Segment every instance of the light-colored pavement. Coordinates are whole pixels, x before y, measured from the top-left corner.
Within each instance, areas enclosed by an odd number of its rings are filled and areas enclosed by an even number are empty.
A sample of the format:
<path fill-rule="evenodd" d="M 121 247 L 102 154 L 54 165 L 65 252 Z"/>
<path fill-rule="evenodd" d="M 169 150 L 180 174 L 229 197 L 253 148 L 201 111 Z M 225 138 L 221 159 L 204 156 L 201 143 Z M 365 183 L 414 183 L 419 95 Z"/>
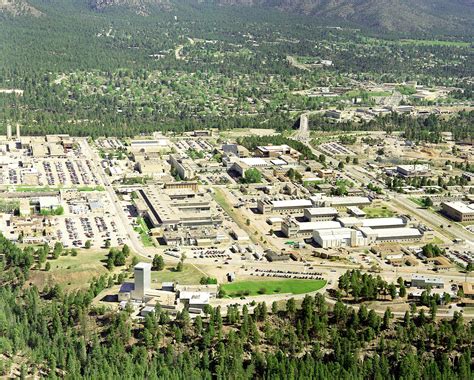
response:
<path fill-rule="evenodd" d="M 109 195 L 112 202 L 111 202 L 115 210 L 115 215 L 119 217 L 123 226 L 127 233 L 127 237 L 133 251 L 142 256 L 148 258 L 152 257 L 153 250 L 143 247 L 129 221 L 121 208 L 120 201 L 114 189 L 109 180 L 108 180 L 104 171 L 100 164 L 101 161 L 99 156 L 84 139 L 82 143 L 83 148 L 88 152 L 88 156 L 91 157 L 92 161 L 96 167 L 97 171 L 101 178 L 105 188 Z"/>

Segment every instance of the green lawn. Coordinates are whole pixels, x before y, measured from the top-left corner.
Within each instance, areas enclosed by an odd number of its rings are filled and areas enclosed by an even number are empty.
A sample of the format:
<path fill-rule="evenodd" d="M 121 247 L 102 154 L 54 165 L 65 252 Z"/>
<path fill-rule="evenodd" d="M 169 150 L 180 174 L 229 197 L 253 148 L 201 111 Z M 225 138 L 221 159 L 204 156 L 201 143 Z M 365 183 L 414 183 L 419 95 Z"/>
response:
<path fill-rule="evenodd" d="M 367 207 L 363 208 L 363 210 L 367 215 L 368 218 L 390 217 L 394 217 L 394 212 L 386 207 L 387 206 L 384 206 L 380 207 Z"/>
<path fill-rule="evenodd" d="M 221 285 L 221 290 L 223 290 L 227 296 L 231 297 L 250 296 L 265 294 L 269 295 L 274 294 L 283 294 L 287 293 L 296 294 L 302 294 L 316 291 L 324 287 L 326 284 L 326 280 L 307 280 L 289 279 L 287 280 L 283 280 L 243 281 Z"/>
<path fill-rule="evenodd" d="M 152 239 L 149 235 L 149 228 L 144 219 L 140 217 L 137 218 L 138 227 L 135 227 L 135 231 L 139 233 L 142 244 L 146 247 L 150 247 L 154 245 Z"/>
<path fill-rule="evenodd" d="M 425 205 L 422 198 L 410 197 L 409 200 L 416 204 L 420 207 L 425 207 Z"/>
<path fill-rule="evenodd" d="M 184 264 L 183 271 L 179 272 L 174 271 L 175 266 L 166 266 L 164 270 L 160 271 L 152 271 L 151 274 L 152 281 L 156 283 L 169 282 L 177 282 L 183 285 L 188 285 L 199 284 L 201 278 L 205 275 L 192 265 L 188 264 Z"/>

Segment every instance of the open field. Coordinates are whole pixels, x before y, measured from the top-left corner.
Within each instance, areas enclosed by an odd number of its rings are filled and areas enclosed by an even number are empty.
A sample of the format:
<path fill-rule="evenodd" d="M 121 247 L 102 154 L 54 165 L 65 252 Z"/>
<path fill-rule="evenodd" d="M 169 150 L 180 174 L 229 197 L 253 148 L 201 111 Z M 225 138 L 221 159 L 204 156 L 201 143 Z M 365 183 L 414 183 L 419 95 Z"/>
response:
<path fill-rule="evenodd" d="M 254 295 L 275 294 L 279 293 L 284 294 L 288 293 L 295 294 L 302 294 L 316 291 L 324 287 L 326 284 L 326 280 L 301 280 L 291 279 L 289 280 L 284 280 L 244 281 L 221 285 L 221 289 L 226 292 L 227 295 L 231 297 L 238 297 L 243 295 L 254 296 Z"/>
<path fill-rule="evenodd" d="M 51 267 L 50 271 L 39 270 L 31 271 L 30 278 L 31 282 L 40 288 L 57 283 L 63 286 L 67 289 L 82 289 L 87 288 L 92 279 L 108 272 L 104 265 L 107 254 L 105 251 L 86 250 L 80 250 L 77 256 L 61 256 L 56 260 L 49 260 Z"/>
<path fill-rule="evenodd" d="M 394 212 L 386 207 L 387 206 L 383 206 L 379 207 L 364 207 L 363 211 L 366 213 L 368 218 L 390 217 L 394 216 Z"/>
<path fill-rule="evenodd" d="M 169 282 L 173 282 L 178 283 L 184 285 L 199 284 L 200 279 L 204 276 L 194 265 L 185 264 L 182 272 L 178 272 L 174 270 L 175 266 L 166 266 L 164 270 L 160 271 L 152 271 L 151 274 L 152 282 L 156 283 Z"/>

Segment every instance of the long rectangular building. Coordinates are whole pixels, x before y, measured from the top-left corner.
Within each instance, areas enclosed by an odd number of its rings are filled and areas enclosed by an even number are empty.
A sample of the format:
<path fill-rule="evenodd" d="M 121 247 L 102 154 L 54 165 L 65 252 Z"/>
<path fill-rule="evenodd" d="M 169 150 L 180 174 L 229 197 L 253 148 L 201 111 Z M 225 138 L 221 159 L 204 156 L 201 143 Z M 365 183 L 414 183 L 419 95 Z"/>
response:
<path fill-rule="evenodd" d="M 265 214 L 272 213 L 276 213 L 280 214 L 283 213 L 288 214 L 299 213 L 303 213 L 304 209 L 311 208 L 314 204 L 310 201 L 312 200 L 304 199 L 276 200 L 262 199 L 257 200 L 257 208 L 260 213 Z"/>

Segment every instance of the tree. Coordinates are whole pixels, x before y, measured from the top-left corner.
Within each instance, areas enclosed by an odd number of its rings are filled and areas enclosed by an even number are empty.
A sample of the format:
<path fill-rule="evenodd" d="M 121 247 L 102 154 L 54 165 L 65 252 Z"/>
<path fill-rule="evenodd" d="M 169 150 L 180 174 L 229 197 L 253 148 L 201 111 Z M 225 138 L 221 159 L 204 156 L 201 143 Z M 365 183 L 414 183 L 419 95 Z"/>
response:
<path fill-rule="evenodd" d="M 424 204 L 426 208 L 432 207 L 433 206 L 433 202 L 431 198 L 432 197 L 426 197 L 424 200 Z"/>
<path fill-rule="evenodd" d="M 46 262 L 45 267 L 45 271 L 50 271 L 51 267 L 51 266 L 50 262 Z"/>
<path fill-rule="evenodd" d="M 175 269 L 178 272 L 182 272 L 184 268 L 183 260 L 180 260 L 177 265 Z"/>
<path fill-rule="evenodd" d="M 84 247 L 87 249 L 90 249 L 92 245 L 91 241 L 90 240 L 86 240 Z"/>
<path fill-rule="evenodd" d="M 262 177 L 261 173 L 258 169 L 254 168 L 250 168 L 244 171 L 244 182 L 247 183 L 259 183 L 262 181 Z"/>
<path fill-rule="evenodd" d="M 164 269 L 165 265 L 163 257 L 160 255 L 156 254 L 153 259 L 152 265 L 152 269 L 158 271 L 160 271 Z"/>
<path fill-rule="evenodd" d="M 126 243 L 122 248 L 122 252 L 126 258 L 127 257 L 128 257 L 130 253 L 130 249 L 128 245 Z"/>
<path fill-rule="evenodd" d="M 402 284 L 403 285 L 400 285 L 399 291 L 399 295 L 402 299 L 403 298 L 406 296 L 406 288 L 404 284 Z"/>
<path fill-rule="evenodd" d="M 59 258 L 60 254 L 61 255 L 63 248 L 62 244 L 60 242 L 56 242 L 53 249 L 52 256 L 55 259 Z"/>
<path fill-rule="evenodd" d="M 338 169 L 340 170 L 344 169 L 344 164 L 341 160 L 338 165 Z"/>

